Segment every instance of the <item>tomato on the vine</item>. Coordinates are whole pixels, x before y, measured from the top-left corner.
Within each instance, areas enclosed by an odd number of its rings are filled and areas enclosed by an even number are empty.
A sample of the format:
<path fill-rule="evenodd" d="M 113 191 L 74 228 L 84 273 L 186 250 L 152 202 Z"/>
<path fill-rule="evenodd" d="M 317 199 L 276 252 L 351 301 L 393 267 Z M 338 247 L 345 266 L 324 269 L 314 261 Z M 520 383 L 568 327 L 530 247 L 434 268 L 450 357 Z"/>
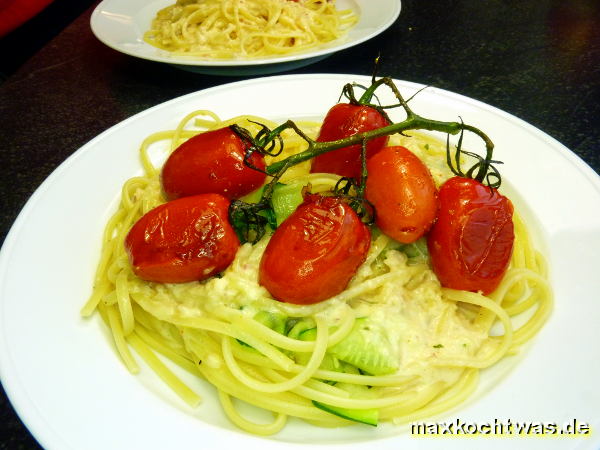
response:
<path fill-rule="evenodd" d="M 340 103 L 333 106 L 328 112 L 321 126 L 317 142 L 327 142 L 349 137 L 356 134 L 384 127 L 391 123 L 378 111 L 374 107 L 344 103 Z M 359 178 L 361 173 L 361 143 L 328 152 L 315 157 L 312 163 L 311 172 L 316 173 L 322 172 L 336 174 L 347 177 Z M 370 140 L 367 144 L 367 159 L 379 151 L 386 145 L 388 137 L 384 136 Z"/>
<path fill-rule="evenodd" d="M 327 197 L 314 194 L 307 195 L 304 202 L 276 230 L 270 240 L 262 257 L 259 269 L 259 282 L 279 301 L 297 304 L 311 304 L 325 300 L 343 291 L 366 257 L 370 244 L 370 231 L 350 206 L 338 197 Z"/>
<path fill-rule="evenodd" d="M 161 177 L 163 189 L 168 199 L 172 199 L 206 193 L 218 193 L 230 199 L 238 198 L 253 191 L 262 185 L 266 179 L 264 158 L 261 154 L 253 153 L 249 159 L 250 166 L 244 160 L 247 145 L 229 126 L 196 135 L 182 144 L 169 156 L 162 169 Z"/>
<path fill-rule="evenodd" d="M 427 232 L 435 220 L 438 207 L 437 190 L 429 170 L 421 160 L 405 147 L 386 147 L 367 161 L 368 176 L 366 183 L 366 198 L 375 207 L 375 223 L 387 235 L 402 243 L 410 243 L 415 241 Z"/>
<path fill-rule="evenodd" d="M 428 247 L 434 271 L 444 287 L 488 294 L 496 289 L 507 269 L 510 262 L 514 243 L 513 206 L 509 199 L 502 195 L 495 189 L 488 187 L 473 179 L 458 177 L 453 177 L 442 185 L 439 192 L 440 208 L 437 220 L 428 236 Z"/>
<path fill-rule="evenodd" d="M 202 194 L 182 198 L 165 203 L 149 211 L 136 222 L 127 235 L 125 245 L 134 273 L 143 280 L 165 283 L 174 283 L 194 281 L 206 279 L 222 271 L 232 263 L 240 244 L 237 235 L 228 221 L 229 200 L 218 194 Z"/>

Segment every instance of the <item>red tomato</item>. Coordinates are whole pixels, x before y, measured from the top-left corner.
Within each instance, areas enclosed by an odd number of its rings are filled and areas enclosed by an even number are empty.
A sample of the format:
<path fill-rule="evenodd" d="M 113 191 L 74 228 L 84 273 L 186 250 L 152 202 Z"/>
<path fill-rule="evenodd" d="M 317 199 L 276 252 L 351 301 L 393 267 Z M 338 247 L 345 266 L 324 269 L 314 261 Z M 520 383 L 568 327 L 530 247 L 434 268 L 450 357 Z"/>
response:
<path fill-rule="evenodd" d="M 370 232 L 351 207 L 338 198 L 315 195 L 308 195 L 303 203 L 278 227 L 267 246 L 259 267 L 259 282 L 279 301 L 297 304 L 312 304 L 329 298 L 343 291 L 358 268 L 365 260 L 370 244 Z"/>
<path fill-rule="evenodd" d="M 513 207 L 511 201 L 496 191 L 474 180 L 455 176 L 444 183 L 439 191 L 440 209 L 437 221 L 428 236 L 428 246 L 434 270 L 443 286 L 451 288 L 489 294 L 497 287 L 508 267 L 512 253 L 514 240 Z"/>
<path fill-rule="evenodd" d="M 229 200 L 218 194 L 200 194 L 171 201 L 161 205 L 148 212 L 136 222 L 126 237 L 125 244 L 134 273 L 143 280 L 165 283 L 178 283 L 206 279 L 224 270 L 233 260 L 239 247 L 239 241 L 235 232 L 228 222 L 228 214 Z"/>
<path fill-rule="evenodd" d="M 366 198 L 375 206 L 375 218 L 376 224 L 385 234 L 402 243 L 410 243 L 415 241 L 428 231 L 436 217 L 438 207 L 437 190 L 431 175 L 428 169 L 417 156 L 404 147 L 386 147 L 367 161 L 368 175 L 366 185 Z"/>
<path fill-rule="evenodd" d="M 258 188 L 264 183 L 266 175 L 250 167 L 244 163 L 244 157 L 247 146 L 234 131 L 226 127 L 196 135 L 185 142 L 174 151 L 167 160 L 162 169 L 162 185 L 168 199 L 172 199 L 205 193 L 218 193 L 230 199 L 238 198 Z M 261 170 L 265 169 L 264 156 L 254 152 L 250 158 L 250 163 Z"/>
<path fill-rule="evenodd" d="M 369 131 L 390 125 L 386 118 L 374 108 L 367 106 L 355 105 L 344 103 L 334 105 L 329 111 L 322 124 L 317 141 L 322 142 L 334 141 L 360 133 Z M 359 178 L 361 173 L 361 144 L 348 146 L 322 154 L 314 158 L 312 163 L 311 172 L 316 173 L 323 172 L 336 174 L 347 177 Z M 387 135 L 370 141 L 367 145 L 367 159 L 375 154 L 387 144 Z"/>

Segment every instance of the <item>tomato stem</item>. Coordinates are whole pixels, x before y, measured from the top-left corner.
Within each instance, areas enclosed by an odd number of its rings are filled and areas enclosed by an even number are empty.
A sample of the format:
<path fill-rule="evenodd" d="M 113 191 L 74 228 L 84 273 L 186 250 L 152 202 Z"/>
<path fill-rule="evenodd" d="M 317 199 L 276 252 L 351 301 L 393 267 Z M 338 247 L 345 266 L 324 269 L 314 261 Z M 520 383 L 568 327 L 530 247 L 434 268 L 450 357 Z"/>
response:
<path fill-rule="evenodd" d="M 346 187 L 337 189 L 342 193 L 348 191 L 353 185 L 356 193 L 352 196 L 355 204 L 368 216 L 370 207 L 364 199 L 364 194 L 367 176 L 366 155 L 366 146 L 368 141 L 380 137 L 403 133 L 410 130 L 423 130 L 440 132 L 448 134 L 447 147 L 447 163 L 453 173 L 463 177 L 472 178 L 493 188 L 499 187 L 501 180 L 499 172 L 491 163 L 499 163 L 492 160 L 494 145 L 490 138 L 482 131 L 461 121 L 448 122 L 425 118 L 413 112 L 408 103 L 414 96 L 406 101 L 390 77 L 377 78 L 374 72 L 371 84 L 368 88 L 355 84 L 345 84 L 342 94 L 352 102 L 375 108 L 388 119 L 390 125 L 337 140 L 325 142 L 317 142 L 304 133 L 292 120 L 288 120 L 272 130 L 261 124 L 261 131 L 254 137 L 240 127 L 234 129 L 248 144 L 246 161 L 254 151 L 273 156 L 279 155 L 283 148 L 281 133 L 290 128 L 307 143 L 307 148 L 303 151 L 285 158 L 266 167 L 265 172 L 274 178 L 265 186 L 261 200 L 256 204 L 249 204 L 236 200 L 230 205 L 230 216 L 240 237 L 244 241 L 257 242 L 264 234 L 266 225 L 269 221 L 270 202 L 275 185 L 288 168 L 331 151 L 361 143 L 361 178 L 358 185 L 351 179 L 347 181 Z M 484 142 L 486 149 L 485 157 L 462 149 L 463 136 L 465 132 L 473 133 Z M 393 93 L 397 100 L 397 104 L 384 106 L 370 103 L 377 89 L 383 85 L 387 86 Z M 393 123 L 384 110 L 402 106 L 406 116 L 402 122 Z M 467 155 L 478 161 L 465 172 L 461 166 L 461 155 Z M 449 136 L 460 134 L 453 160 L 450 148 Z M 358 101 L 354 92 L 355 87 L 366 89 Z"/>
<path fill-rule="evenodd" d="M 308 146 L 304 151 L 290 156 L 267 166 L 266 172 L 271 175 L 278 173 L 282 168 L 295 165 L 313 158 L 324 153 L 348 146 L 365 142 L 378 137 L 401 133 L 410 130 L 423 130 L 443 132 L 454 136 L 462 131 L 471 131 L 480 137 L 485 143 L 487 151 L 486 153 L 490 158 L 493 151 L 494 145 L 487 135 L 478 129 L 460 122 L 446 122 L 423 118 L 413 113 L 403 121 L 370 131 L 356 134 L 346 138 L 327 142 L 318 142 L 311 139 L 302 132 L 293 121 L 289 120 L 275 129 L 281 131 L 291 128 L 296 132 L 307 142 Z"/>
<path fill-rule="evenodd" d="M 385 77 L 376 80 L 374 74 L 372 82 L 360 99 L 358 103 L 375 108 L 386 117 L 391 124 L 387 126 L 366 132 L 356 134 L 343 139 L 326 142 L 316 142 L 307 136 L 290 120 L 274 129 L 270 134 L 266 135 L 263 144 L 268 143 L 286 129 L 292 129 L 305 140 L 308 145 L 306 150 L 270 165 L 266 169 L 267 174 L 272 175 L 279 172 L 284 166 L 291 166 L 313 158 L 324 153 L 359 143 L 364 144 L 370 140 L 380 137 L 404 132 L 410 130 L 422 130 L 442 132 L 452 136 L 460 133 L 459 142 L 455 156 L 455 163 L 452 164 L 448 141 L 448 163 L 451 169 L 455 174 L 482 182 L 486 181 L 492 187 L 498 187 L 500 183 L 500 174 L 491 164 L 499 162 L 492 160 L 494 145 L 490 138 L 482 131 L 475 127 L 461 122 L 448 122 L 425 118 L 413 112 L 408 103 L 413 97 L 406 101 L 391 78 Z M 474 153 L 462 151 L 462 139 L 465 131 L 473 133 L 483 140 L 486 148 L 486 156 L 482 157 Z M 398 100 L 397 104 L 385 106 L 369 103 L 377 89 L 383 85 L 387 86 Z M 401 106 L 406 113 L 406 117 L 402 122 L 392 123 L 384 110 Z M 478 161 L 465 173 L 460 167 L 460 157 L 463 153 L 473 157 Z M 346 84 L 343 89 L 344 94 L 352 101 L 356 102 L 354 92 L 355 84 Z"/>

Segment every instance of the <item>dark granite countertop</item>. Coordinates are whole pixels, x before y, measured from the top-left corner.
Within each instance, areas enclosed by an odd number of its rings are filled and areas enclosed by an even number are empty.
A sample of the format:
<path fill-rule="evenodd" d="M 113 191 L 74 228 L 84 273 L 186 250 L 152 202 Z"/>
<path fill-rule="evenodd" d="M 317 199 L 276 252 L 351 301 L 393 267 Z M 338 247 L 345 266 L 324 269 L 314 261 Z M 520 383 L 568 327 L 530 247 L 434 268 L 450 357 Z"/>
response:
<path fill-rule="evenodd" d="M 315 64 L 289 73 L 336 73 L 371 74 L 372 56 L 381 53 L 384 57 L 381 71 L 395 78 L 431 85 L 477 99 L 517 116 L 559 140 L 600 174 L 600 7 L 596 0 L 518 0 L 439 0 L 435 2 L 403 0 L 401 15 L 394 25 L 379 36 L 354 48 L 342 51 Z M 89 27 L 90 9 L 61 32 L 0 85 L 0 179 L 2 196 L 0 244 L 26 201 L 47 176 L 70 155 L 96 135 L 134 114 L 174 97 L 243 78 L 199 75 L 166 65 L 133 58 L 119 53 L 105 46 L 94 37 Z M 38 446 L 17 417 L 3 393 L 1 400 L 0 449 L 30 449 Z"/>

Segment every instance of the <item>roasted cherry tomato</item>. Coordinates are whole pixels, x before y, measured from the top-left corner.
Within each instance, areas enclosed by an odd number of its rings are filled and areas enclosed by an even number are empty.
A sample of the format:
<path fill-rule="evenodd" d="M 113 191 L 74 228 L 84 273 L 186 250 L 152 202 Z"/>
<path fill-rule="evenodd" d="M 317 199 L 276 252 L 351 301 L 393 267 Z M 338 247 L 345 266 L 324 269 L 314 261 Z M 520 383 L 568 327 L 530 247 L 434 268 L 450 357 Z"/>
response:
<path fill-rule="evenodd" d="M 410 243 L 415 241 L 428 231 L 436 217 L 438 207 L 437 190 L 431 175 L 428 169 L 417 156 L 404 147 L 386 147 L 367 161 L 368 175 L 366 185 L 366 198 L 375 206 L 375 214 L 376 224 L 385 234 L 402 243 Z"/>
<path fill-rule="evenodd" d="M 513 249 L 514 235 L 512 203 L 495 189 L 490 188 L 475 180 L 459 177 L 454 177 L 445 182 L 439 190 L 440 209 L 437 221 L 428 235 L 428 246 L 434 271 L 444 287 L 488 294 L 498 286 L 509 264 Z"/>
<path fill-rule="evenodd" d="M 171 201 L 154 208 L 139 219 L 128 233 L 125 244 L 134 273 L 143 280 L 165 283 L 187 282 L 206 279 L 224 270 L 233 260 L 239 247 L 239 241 L 235 232 L 228 222 L 228 214 L 229 200 L 218 194 L 200 194 Z"/>
<path fill-rule="evenodd" d="M 199 134 L 191 138 L 178 147 L 168 158 L 162 169 L 162 185 L 168 199 L 172 199 L 205 193 L 218 193 L 230 199 L 238 198 L 259 188 L 264 182 L 267 175 L 245 164 L 244 160 L 246 145 L 238 135 L 228 127 Z M 265 163 L 263 156 L 254 152 L 249 159 L 251 165 L 264 171 Z"/>
<path fill-rule="evenodd" d="M 327 114 L 321 127 L 317 141 L 324 142 L 337 140 L 361 133 L 384 127 L 390 124 L 385 117 L 374 108 L 366 106 L 341 103 L 333 106 Z M 336 174 L 347 177 L 359 178 L 361 171 L 361 144 L 348 146 L 322 154 L 314 158 L 312 163 L 311 172 L 316 173 L 322 172 Z M 367 158 L 371 157 L 384 147 L 387 142 L 387 135 L 369 141 L 367 145 Z"/>
<path fill-rule="evenodd" d="M 343 291 L 366 257 L 370 244 L 370 232 L 357 215 L 354 210 L 339 198 L 314 195 L 307 195 L 305 201 L 276 230 L 266 248 L 259 267 L 259 282 L 278 300 L 289 303 L 300 304 L 312 304 L 329 298 Z"/>

